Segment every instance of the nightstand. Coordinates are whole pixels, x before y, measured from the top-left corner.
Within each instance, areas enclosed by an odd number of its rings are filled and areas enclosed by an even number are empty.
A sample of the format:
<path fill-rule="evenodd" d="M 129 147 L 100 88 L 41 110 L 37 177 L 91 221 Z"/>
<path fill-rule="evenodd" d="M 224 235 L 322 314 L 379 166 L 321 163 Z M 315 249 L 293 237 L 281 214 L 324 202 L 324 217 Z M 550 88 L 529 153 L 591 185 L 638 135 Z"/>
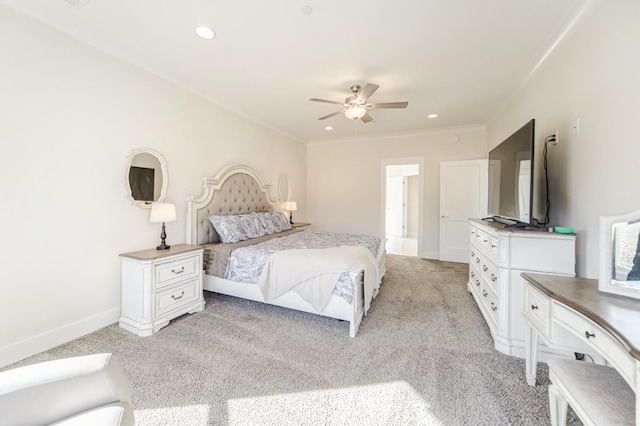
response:
<path fill-rule="evenodd" d="M 166 250 L 152 249 L 121 254 L 122 313 L 119 322 L 120 327 L 140 336 L 149 336 L 168 324 L 170 320 L 187 313 L 195 313 L 203 310 L 205 305 L 203 294 L 203 247 L 184 244 L 177 244 Z"/>
<path fill-rule="evenodd" d="M 309 231 L 311 227 L 311 223 L 294 222 L 291 226 L 292 226 L 292 229 L 300 229 L 304 231 Z"/>

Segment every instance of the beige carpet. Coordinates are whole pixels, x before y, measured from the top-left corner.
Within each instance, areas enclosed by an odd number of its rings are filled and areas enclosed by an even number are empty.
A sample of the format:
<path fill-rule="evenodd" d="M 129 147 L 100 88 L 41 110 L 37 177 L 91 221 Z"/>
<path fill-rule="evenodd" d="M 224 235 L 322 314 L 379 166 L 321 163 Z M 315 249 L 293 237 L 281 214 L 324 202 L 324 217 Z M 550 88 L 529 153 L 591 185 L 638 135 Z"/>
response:
<path fill-rule="evenodd" d="M 206 292 L 207 304 L 205 312 L 180 317 L 152 337 L 140 338 L 113 325 L 16 364 L 21 365 L 50 359 L 96 352 L 113 352 L 118 356 L 130 381 L 137 425 L 549 425 L 546 364 L 538 369 L 539 384 L 536 388 L 526 385 L 523 360 L 503 355 L 495 351 L 488 329 L 470 294 L 466 291 L 467 265 L 388 255 L 386 276 L 380 293 L 363 322 L 356 338 L 348 337 L 348 323 Z M 581 424 L 572 416 L 567 424 Z"/>

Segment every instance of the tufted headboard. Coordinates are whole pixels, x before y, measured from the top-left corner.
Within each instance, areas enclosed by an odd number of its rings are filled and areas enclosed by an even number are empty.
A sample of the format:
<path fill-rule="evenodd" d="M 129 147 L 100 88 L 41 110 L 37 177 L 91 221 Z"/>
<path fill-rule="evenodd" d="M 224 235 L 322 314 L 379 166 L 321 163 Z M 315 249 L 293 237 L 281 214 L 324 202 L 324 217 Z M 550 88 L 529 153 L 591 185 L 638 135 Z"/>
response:
<path fill-rule="evenodd" d="M 274 210 L 275 201 L 270 198 L 270 184 L 265 183 L 257 172 L 249 166 L 236 164 L 227 167 L 220 171 L 216 178 L 203 178 L 203 194 L 198 197 L 192 196 L 187 198 L 186 239 L 187 244 L 201 245 L 220 241 L 208 217 L 214 215 L 246 214 L 252 212 L 265 212 Z"/>

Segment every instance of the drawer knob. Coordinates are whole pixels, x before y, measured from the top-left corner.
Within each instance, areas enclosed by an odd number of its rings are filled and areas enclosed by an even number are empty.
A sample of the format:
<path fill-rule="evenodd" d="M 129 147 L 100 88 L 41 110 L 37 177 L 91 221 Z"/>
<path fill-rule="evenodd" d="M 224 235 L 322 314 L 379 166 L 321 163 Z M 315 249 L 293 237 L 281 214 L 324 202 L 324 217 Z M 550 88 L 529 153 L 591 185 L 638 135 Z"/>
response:
<path fill-rule="evenodd" d="M 491 281 L 494 282 L 497 280 L 497 276 L 495 274 L 491 274 Z"/>
<path fill-rule="evenodd" d="M 539 309 L 538 308 L 538 306 L 533 304 L 531 306 L 532 311 L 533 310 Z"/>
<path fill-rule="evenodd" d="M 587 331 L 585 331 L 585 337 L 588 339 L 592 337 L 596 338 L 594 333 L 590 333 Z"/>
<path fill-rule="evenodd" d="M 476 286 L 480 287 L 478 286 L 480 286 L 480 281 L 478 280 L 476 280 Z"/>
<path fill-rule="evenodd" d="M 171 272 L 177 275 L 183 273 L 185 269 L 183 265 L 181 269 L 177 271 L 173 269 L 172 268 Z"/>
<path fill-rule="evenodd" d="M 470 274 L 473 279 L 475 276 L 475 272 L 472 271 Z"/>
<path fill-rule="evenodd" d="M 493 245 L 492 243 L 491 248 L 496 248 L 497 247 L 494 243 Z"/>
<path fill-rule="evenodd" d="M 493 301 L 491 304 L 491 309 L 492 311 L 496 311 L 497 309 L 497 305 L 496 307 Z"/>
<path fill-rule="evenodd" d="M 485 273 L 488 269 L 489 268 L 485 265 L 483 265 L 483 268 L 482 268 Z"/>
<path fill-rule="evenodd" d="M 480 263 L 480 258 L 476 258 L 476 263 Z"/>
<path fill-rule="evenodd" d="M 184 290 L 183 290 L 180 295 L 180 296 L 171 295 L 171 297 L 173 300 L 177 300 L 181 299 L 184 295 Z"/>
<path fill-rule="evenodd" d="M 489 241 L 486 239 L 484 239 L 483 242 L 486 243 Z"/>
<path fill-rule="evenodd" d="M 471 253 L 471 257 L 475 257 L 475 252 L 472 251 Z"/>
<path fill-rule="evenodd" d="M 483 295 L 483 297 L 487 297 L 488 294 L 484 289 L 482 293 Z"/>

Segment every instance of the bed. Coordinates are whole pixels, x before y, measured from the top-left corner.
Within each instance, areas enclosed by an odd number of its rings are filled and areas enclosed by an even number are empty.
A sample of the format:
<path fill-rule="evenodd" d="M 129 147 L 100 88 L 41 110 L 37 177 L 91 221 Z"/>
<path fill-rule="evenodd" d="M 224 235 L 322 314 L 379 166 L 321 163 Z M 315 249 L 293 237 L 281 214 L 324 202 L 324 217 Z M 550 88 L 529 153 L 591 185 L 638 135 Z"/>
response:
<path fill-rule="evenodd" d="M 269 217 L 278 224 L 278 215 L 286 219 L 284 215 L 276 211 L 276 202 L 270 194 L 270 185 L 264 182 L 256 170 L 246 165 L 236 164 L 224 168 L 213 178 L 204 178 L 202 195 L 187 197 L 186 238 L 188 244 L 202 245 L 205 249 L 204 260 L 205 273 L 203 286 L 205 290 L 329 317 L 349 322 L 349 335 L 354 338 L 372 300 L 376 297 L 385 272 L 385 258 L 384 241 L 374 236 L 356 236 L 347 234 L 313 233 L 296 229 L 277 229 L 273 232 L 238 241 L 220 225 L 240 220 L 262 223 Z M 227 267 L 233 264 L 246 265 L 261 257 L 262 264 L 257 267 L 253 262 L 244 271 L 232 272 Z M 221 236 L 212 225 L 212 220 L 228 242 L 220 242 Z M 245 278 L 251 269 L 259 269 L 253 278 Z M 337 239 L 338 246 L 329 248 L 328 243 L 333 238 Z"/>

